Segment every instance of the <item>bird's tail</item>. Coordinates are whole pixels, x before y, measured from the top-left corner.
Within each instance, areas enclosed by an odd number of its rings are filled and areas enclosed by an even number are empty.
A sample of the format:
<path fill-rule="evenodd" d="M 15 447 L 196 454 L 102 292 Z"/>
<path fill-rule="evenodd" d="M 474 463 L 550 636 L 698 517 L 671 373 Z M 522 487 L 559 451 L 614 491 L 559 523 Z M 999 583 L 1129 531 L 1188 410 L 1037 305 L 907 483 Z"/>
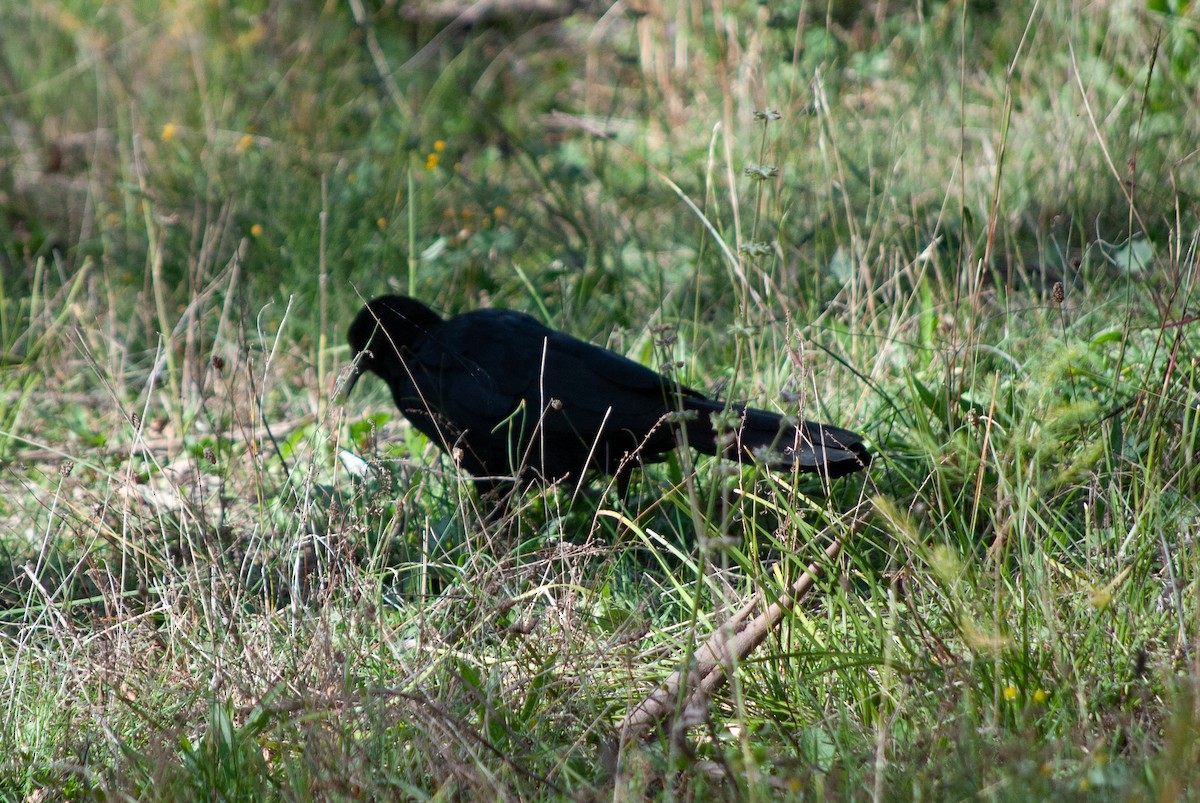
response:
<path fill-rule="evenodd" d="M 846 429 L 813 422 L 789 420 L 768 411 L 736 405 L 728 405 L 702 397 L 687 396 L 683 400 L 684 410 L 697 413 L 684 424 L 688 444 L 702 453 L 721 456 L 744 463 L 758 461 L 778 469 L 797 469 L 803 472 L 816 472 L 833 479 L 865 468 L 872 459 L 859 435 Z"/>

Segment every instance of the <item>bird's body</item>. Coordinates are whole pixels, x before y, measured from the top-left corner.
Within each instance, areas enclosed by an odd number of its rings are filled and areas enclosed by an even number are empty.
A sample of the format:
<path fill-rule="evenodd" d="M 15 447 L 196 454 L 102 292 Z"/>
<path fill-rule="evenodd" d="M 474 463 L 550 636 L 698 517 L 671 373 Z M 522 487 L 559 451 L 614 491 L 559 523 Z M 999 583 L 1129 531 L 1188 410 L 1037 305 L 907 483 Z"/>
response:
<path fill-rule="evenodd" d="M 624 480 L 637 464 L 661 461 L 680 441 L 704 453 L 745 461 L 765 454 L 767 464 L 837 477 L 866 467 L 870 458 L 858 435 L 844 429 L 806 422 L 796 425 L 771 412 L 720 403 L 620 355 L 549 328 L 520 312 L 488 308 L 443 319 L 421 303 L 408 297 L 386 296 L 373 300 L 360 311 L 349 331 L 350 346 L 359 361 L 355 378 L 364 371 L 374 372 L 388 383 L 396 404 L 413 425 L 446 451 L 485 488 L 516 478 L 558 480 L 596 470 Z M 719 437 L 711 415 L 729 410 L 727 438 Z"/>

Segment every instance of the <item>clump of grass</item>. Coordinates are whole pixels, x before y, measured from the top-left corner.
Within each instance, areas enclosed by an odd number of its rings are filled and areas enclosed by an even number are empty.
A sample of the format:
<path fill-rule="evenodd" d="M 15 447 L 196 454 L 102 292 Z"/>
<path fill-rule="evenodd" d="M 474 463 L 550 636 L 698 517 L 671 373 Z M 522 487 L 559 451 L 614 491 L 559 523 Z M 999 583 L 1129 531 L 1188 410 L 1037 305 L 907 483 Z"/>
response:
<path fill-rule="evenodd" d="M 788 8 L 670 3 L 548 26 L 486 25 L 438 34 L 386 14 L 329 7 L 319 21 L 285 7 L 201 17 L 130 1 L 118 12 L 6 10 L 3 21 L 37 57 L 7 61 L 0 302 L 0 482 L 0 657 L 7 709 L 0 722 L 0 786 L 6 795 L 327 797 L 776 796 L 1185 796 L 1195 787 L 1197 431 L 1194 199 L 1195 27 L 1170 6 L 1117 20 L 1104 8 L 886 8 L 871 19 Z M 828 486 L 681 457 L 640 476 L 628 498 L 530 488 L 498 524 L 447 459 L 405 425 L 379 388 L 343 404 L 335 390 L 345 359 L 342 324 L 367 296 L 410 291 L 447 310 L 513 305 L 721 395 L 865 429 L 880 455 L 866 480 Z M 621 745 L 615 726 L 750 595 L 778 598 L 850 511 L 867 520 L 814 596 L 730 676 L 728 688 L 640 743 Z M 345 448 L 371 467 L 354 477 L 337 458 Z"/>

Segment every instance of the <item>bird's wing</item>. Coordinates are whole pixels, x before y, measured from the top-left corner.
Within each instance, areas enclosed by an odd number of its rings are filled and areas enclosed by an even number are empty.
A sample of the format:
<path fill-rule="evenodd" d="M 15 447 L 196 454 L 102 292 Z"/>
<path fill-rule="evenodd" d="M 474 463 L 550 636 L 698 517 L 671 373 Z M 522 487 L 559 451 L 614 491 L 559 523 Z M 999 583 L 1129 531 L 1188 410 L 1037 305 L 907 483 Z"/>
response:
<path fill-rule="evenodd" d="M 549 328 L 527 315 L 507 310 L 482 310 L 454 317 L 440 328 L 437 347 L 421 349 L 439 353 L 444 387 L 439 403 L 450 419 L 498 422 L 510 418 L 523 404 L 527 415 L 547 412 L 541 423 L 548 441 L 558 437 L 594 438 L 600 431 L 627 430 L 644 437 L 659 421 L 673 407 L 671 393 L 694 393 L 673 383 L 652 370 L 618 354 Z"/>

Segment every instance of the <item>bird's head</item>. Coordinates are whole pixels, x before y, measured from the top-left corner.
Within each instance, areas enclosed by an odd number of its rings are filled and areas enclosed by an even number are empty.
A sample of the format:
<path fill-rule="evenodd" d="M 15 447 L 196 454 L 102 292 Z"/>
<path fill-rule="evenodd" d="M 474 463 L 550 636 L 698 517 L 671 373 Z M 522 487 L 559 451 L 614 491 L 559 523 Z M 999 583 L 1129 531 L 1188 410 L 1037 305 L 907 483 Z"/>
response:
<path fill-rule="evenodd" d="M 433 311 L 420 302 L 409 297 L 390 295 L 379 297 L 367 303 L 357 315 L 348 332 L 348 338 L 355 367 L 345 386 L 344 395 L 347 397 L 362 374 L 370 370 L 387 381 L 404 374 L 402 355 L 433 329 L 442 323 L 442 319 Z"/>

